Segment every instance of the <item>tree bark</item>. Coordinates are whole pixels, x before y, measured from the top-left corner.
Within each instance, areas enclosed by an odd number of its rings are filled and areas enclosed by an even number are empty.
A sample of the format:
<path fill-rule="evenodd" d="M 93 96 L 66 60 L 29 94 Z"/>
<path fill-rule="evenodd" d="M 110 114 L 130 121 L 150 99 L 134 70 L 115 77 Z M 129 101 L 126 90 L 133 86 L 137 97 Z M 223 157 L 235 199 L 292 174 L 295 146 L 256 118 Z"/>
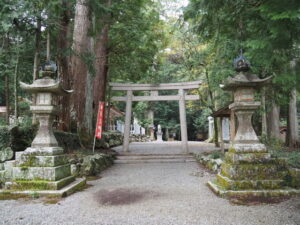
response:
<path fill-rule="evenodd" d="M 84 119 L 83 124 L 84 122 L 84 128 L 89 135 L 92 135 L 93 133 L 93 94 L 93 84 L 94 80 L 92 75 L 89 72 L 87 76 L 86 89 L 86 101 L 85 108 Z"/>
<path fill-rule="evenodd" d="M 267 133 L 267 125 L 266 108 L 266 89 L 264 86 L 261 90 L 261 97 L 262 113 L 262 136 L 265 136 Z"/>
<path fill-rule="evenodd" d="M 214 118 L 214 142 L 216 147 L 220 147 L 219 141 L 217 140 L 219 140 L 218 133 L 219 129 L 218 128 L 218 123 L 217 119 L 219 118 L 215 117 Z"/>
<path fill-rule="evenodd" d="M 291 92 L 290 100 L 289 104 L 288 119 L 287 141 L 286 141 L 288 146 L 291 147 L 297 147 L 299 139 L 298 138 L 299 136 L 297 112 L 297 93 L 296 89 L 293 89 Z"/>
<path fill-rule="evenodd" d="M 95 48 L 96 56 L 95 66 L 96 74 L 94 82 L 94 103 L 96 104 L 100 101 L 105 101 L 106 87 L 107 80 L 108 64 L 107 66 L 108 60 L 108 43 L 109 39 L 108 38 L 109 26 L 107 23 L 103 28 L 101 32 L 98 36 L 96 40 L 96 44 Z"/>
<path fill-rule="evenodd" d="M 272 98 L 270 108 L 267 113 L 267 123 L 268 137 L 271 138 L 275 138 L 279 139 L 280 137 L 280 132 L 279 128 L 280 120 L 280 108 L 275 102 Z"/>
<path fill-rule="evenodd" d="M 86 82 L 85 99 L 85 111 L 83 120 L 84 128 L 86 131 L 88 135 L 92 135 L 93 133 L 93 89 L 94 78 L 91 72 L 92 71 L 88 71 Z M 89 37 L 90 40 L 88 44 L 88 51 L 92 53 L 94 48 L 94 37 Z M 93 27 L 94 25 L 94 18 L 93 20 Z"/>
<path fill-rule="evenodd" d="M 70 67 L 69 62 L 70 64 L 70 56 L 68 53 L 70 46 L 69 38 L 71 34 L 70 27 L 70 13 L 69 2 L 66 0 L 62 0 L 62 5 L 63 9 L 62 14 L 60 18 L 60 27 L 57 38 L 57 45 L 58 53 L 57 57 L 58 67 L 58 75 L 65 89 L 71 89 L 71 84 Z M 70 96 L 68 95 L 60 98 L 60 103 L 63 107 L 62 108 L 62 112 L 60 116 L 60 129 L 66 131 L 70 131 L 71 116 L 70 115 Z"/>
<path fill-rule="evenodd" d="M 73 43 L 72 47 L 74 54 L 72 57 L 72 89 L 75 91 L 71 97 L 71 104 L 72 110 L 71 114 L 76 122 L 77 120 L 77 129 L 80 130 L 84 129 L 83 124 L 85 108 L 86 86 L 88 72 L 88 68 L 87 64 L 84 60 L 89 56 L 88 47 L 90 39 L 88 37 L 88 32 L 90 28 L 91 22 L 89 18 L 90 11 L 88 5 L 88 0 L 77 0 L 76 5 L 74 22 Z"/>

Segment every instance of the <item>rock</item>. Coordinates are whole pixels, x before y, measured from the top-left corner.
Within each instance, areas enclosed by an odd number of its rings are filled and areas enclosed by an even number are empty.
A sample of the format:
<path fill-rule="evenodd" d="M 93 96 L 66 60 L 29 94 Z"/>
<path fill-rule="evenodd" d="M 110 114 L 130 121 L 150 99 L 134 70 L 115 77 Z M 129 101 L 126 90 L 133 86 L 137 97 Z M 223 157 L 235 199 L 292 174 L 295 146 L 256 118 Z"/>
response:
<path fill-rule="evenodd" d="M 9 147 L 6 148 L 0 151 L 0 162 L 4 162 L 9 160 L 13 158 L 14 154 L 13 150 Z"/>
<path fill-rule="evenodd" d="M 218 166 L 222 166 L 220 165 L 224 162 L 223 161 L 222 159 L 216 159 L 215 161 Z"/>
<path fill-rule="evenodd" d="M 88 156 L 84 157 L 82 165 L 82 171 L 83 175 L 89 176 L 87 175 L 93 175 L 94 170 L 95 166 L 94 159 L 93 161 L 92 156 Z"/>
<path fill-rule="evenodd" d="M 78 168 L 75 164 L 71 164 L 70 168 L 71 170 L 71 175 L 76 176 L 77 175 L 79 171 L 78 172 Z"/>
<path fill-rule="evenodd" d="M 98 154 L 97 154 L 86 156 L 83 158 L 83 162 L 80 167 L 80 174 L 83 175 L 87 176 L 96 175 L 98 174 L 113 163 L 113 159 L 112 156 L 100 153 Z"/>
<path fill-rule="evenodd" d="M 217 163 L 213 164 L 212 169 L 214 172 L 217 172 L 219 168 L 217 164 L 215 164 Z"/>
<path fill-rule="evenodd" d="M 4 163 L 5 175 L 4 173 L 5 177 L 5 180 L 11 180 L 13 177 L 13 167 L 15 167 L 15 160 L 9 160 L 11 161 L 7 161 Z"/>
<path fill-rule="evenodd" d="M 5 185 L 5 189 L 10 190 L 8 189 L 12 189 L 15 184 L 16 186 L 16 183 L 14 182 L 6 182 Z"/>
<path fill-rule="evenodd" d="M 210 160 L 210 158 L 206 156 L 202 156 L 201 159 L 205 162 L 211 161 Z"/>
<path fill-rule="evenodd" d="M 76 164 L 77 162 L 78 161 L 74 158 L 73 158 L 69 160 L 69 163 L 72 164 Z"/>

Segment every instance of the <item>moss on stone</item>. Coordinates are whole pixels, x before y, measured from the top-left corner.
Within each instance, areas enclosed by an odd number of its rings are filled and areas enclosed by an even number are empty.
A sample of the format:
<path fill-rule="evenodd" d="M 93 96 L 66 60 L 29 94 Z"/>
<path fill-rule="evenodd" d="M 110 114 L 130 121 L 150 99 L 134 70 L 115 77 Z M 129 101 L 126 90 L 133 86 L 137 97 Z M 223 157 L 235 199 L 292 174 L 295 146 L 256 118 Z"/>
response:
<path fill-rule="evenodd" d="M 252 179 L 256 180 L 273 179 L 282 179 L 287 175 L 287 171 L 282 167 L 281 166 L 269 163 L 263 164 L 239 164 L 223 163 L 221 167 L 221 174 L 232 179 L 243 180 Z"/>
<path fill-rule="evenodd" d="M 0 195 L 0 200 L 17 200 L 23 198 L 28 198 L 28 195 L 24 194 L 13 194 L 9 191 L 5 192 L 1 192 Z"/>
<path fill-rule="evenodd" d="M 56 188 L 51 185 L 51 182 L 44 180 L 15 180 L 13 185 L 12 188 L 14 190 L 55 190 Z"/>

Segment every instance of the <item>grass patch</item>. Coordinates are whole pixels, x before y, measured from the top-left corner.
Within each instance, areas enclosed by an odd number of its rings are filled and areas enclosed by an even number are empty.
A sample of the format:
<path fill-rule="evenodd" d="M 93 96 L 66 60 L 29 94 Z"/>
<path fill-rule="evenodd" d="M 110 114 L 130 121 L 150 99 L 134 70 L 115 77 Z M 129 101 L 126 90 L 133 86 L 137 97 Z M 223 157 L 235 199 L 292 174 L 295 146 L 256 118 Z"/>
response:
<path fill-rule="evenodd" d="M 43 199 L 43 204 L 48 205 L 52 204 L 56 204 L 60 202 L 63 198 L 59 197 L 54 197 L 52 198 L 51 197 Z"/>
<path fill-rule="evenodd" d="M 87 176 L 86 179 L 88 181 L 93 181 L 103 178 L 100 176 Z"/>

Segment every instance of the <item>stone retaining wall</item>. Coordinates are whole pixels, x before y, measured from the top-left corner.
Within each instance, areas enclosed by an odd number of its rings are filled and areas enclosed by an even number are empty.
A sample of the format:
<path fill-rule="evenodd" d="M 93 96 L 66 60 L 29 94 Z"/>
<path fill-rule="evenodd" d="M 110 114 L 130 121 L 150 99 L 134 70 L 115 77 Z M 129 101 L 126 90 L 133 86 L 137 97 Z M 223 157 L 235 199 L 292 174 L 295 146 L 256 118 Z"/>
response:
<path fill-rule="evenodd" d="M 75 176 L 95 176 L 97 175 L 105 169 L 113 164 L 114 158 L 112 155 L 105 154 L 101 153 L 97 153 L 93 155 L 81 156 L 76 155 L 71 158 L 70 158 L 69 162 L 71 165 L 71 174 Z"/>
<path fill-rule="evenodd" d="M 195 157 L 198 162 L 208 169 L 216 173 L 220 171 L 221 165 L 223 162 L 223 161 L 219 156 L 218 158 L 218 154 L 213 153 L 213 154 L 206 155 L 200 154 L 196 154 Z"/>

